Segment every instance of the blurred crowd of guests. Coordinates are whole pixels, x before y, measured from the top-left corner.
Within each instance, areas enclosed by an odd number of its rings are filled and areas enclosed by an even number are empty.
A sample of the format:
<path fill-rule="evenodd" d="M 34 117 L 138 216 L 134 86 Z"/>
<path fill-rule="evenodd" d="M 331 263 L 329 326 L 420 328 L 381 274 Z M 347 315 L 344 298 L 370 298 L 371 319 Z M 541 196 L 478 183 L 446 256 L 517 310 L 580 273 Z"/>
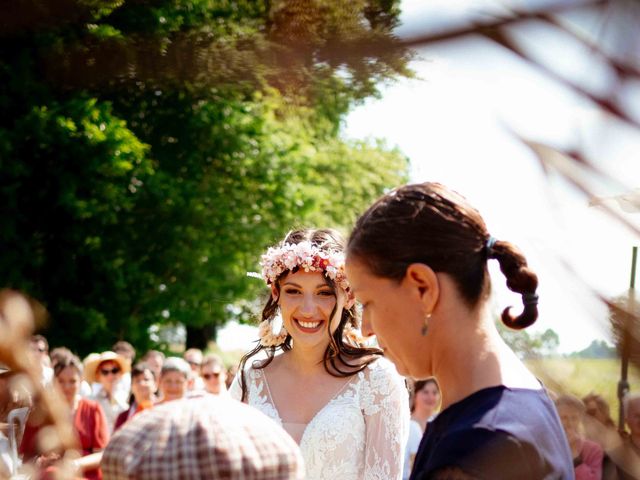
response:
<path fill-rule="evenodd" d="M 32 356 L 40 367 L 41 384 L 54 387 L 62 394 L 72 416 L 73 429 L 80 444 L 81 457 L 74 459 L 75 478 L 101 479 L 104 451 L 113 435 L 140 412 L 180 400 L 199 399 L 213 396 L 227 398 L 229 387 L 236 373 L 235 367 L 226 368 L 220 356 L 193 348 L 187 349 L 181 357 L 165 356 L 161 351 L 149 350 L 136 362 L 136 352 L 130 343 L 120 340 L 108 351 L 93 353 L 81 360 L 64 346 L 50 350 L 46 337 L 33 335 L 30 342 Z M 574 458 L 576 480 L 623 480 L 640 478 L 640 394 L 629 394 L 624 401 L 624 412 L 628 431 L 620 432 L 616 429 L 607 401 L 600 395 L 592 393 L 582 398 L 566 394 L 555 396 L 555 404 Z M 42 427 L 37 405 L 31 405 L 7 387 L 12 371 L 0 364 L 0 423 L 6 424 L 8 412 L 24 411 L 22 436 L 17 449 L 21 462 L 33 464 L 41 474 L 41 478 L 55 478 L 58 455 L 47 453 L 47 448 L 37 440 Z M 437 379 L 408 381 L 411 403 L 411 422 L 405 457 L 404 478 L 408 478 L 421 438 L 439 410 L 441 394 Z M 171 429 L 172 422 L 185 421 L 180 415 L 190 415 L 181 404 L 180 413 L 174 413 L 169 406 L 161 412 L 155 422 L 165 422 Z M 5 463 L 11 461 L 4 451 Z M 120 460 L 114 456 L 112 464 Z M 201 416 L 192 421 L 202 421 Z"/>
<path fill-rule="evenodd" d="M 67 348 L 60 347 L 49 350 L 47 339 L 41 335 L 33 335 L 30 340 L 31 354 L 39 368 L 40 381 L 45 388 L 53 387 L 61 393 L 72 416 L 73 429 L 80 445 L 81 457 L 73 460 L 77 478 L 102 479 L 101 465 L 104 450 L 113 434 L 140 412 L 177 400 L 210 397 L 228 397 L 228 388 L 235 375 L 235 368 L 226 368 L 221 357 L 215 354 L 205 354 L 199 349 L 191 348 L 185 351 L 182 357 L 172 356 L 166 357 L 161 351 L 149 350 L 136 362 L 136 351 L 129 342 L 119 341 L 108 351 L 92 353 L 82 360 Z M 28 394 L 22 395 L 9 388 L 12 370 L 0 363 L 0 424 L 8 425 L 8 413 L 19 411 L 23 414 L 18 423 L 20 432 L 12 432 L 18 440 L 17 451 L 22 464 L 33 464 L 43 478 L 55 478 L 57 472 L 56 462 L 60 459 L 60 455 L 50 453 L 39 435 L 46 426 L 36 404 L 30 403 Z M 5 478 L 8 463 L 15 461 L 6 450 L 0 460 L 0 478 Z"/>
<path fill-rule="evenodd" d="M 574 460 L 575 476 L 577 480 L 627 480 L 640 478 L 640 394 L 629 394 L 625 397 L 623 408 L 628 431 L 618 431 L 610 414 L 609 403 L 598 393 L 591 393 L 581 399 L 574 395 L 564 394 L 556 397 L 555 402 Z"/>

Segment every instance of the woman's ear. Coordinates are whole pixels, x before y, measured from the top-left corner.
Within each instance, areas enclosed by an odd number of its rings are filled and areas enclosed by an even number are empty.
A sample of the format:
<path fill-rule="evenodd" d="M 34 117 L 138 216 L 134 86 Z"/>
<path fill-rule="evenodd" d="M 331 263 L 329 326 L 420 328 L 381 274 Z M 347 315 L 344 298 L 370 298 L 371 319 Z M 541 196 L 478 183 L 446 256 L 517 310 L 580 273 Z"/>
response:
<path fill-rule="evenodd" d="M 277 303 L 278 302 L 279 294 L 278 290 L 274 284 L 271 284 L 271 296 L 273 301 Z"/>
<path fill-rule="evenodd" d="M 420 302 L 422 303 L 425 314 L 432 313 L 439 299 L 440 289 L 439 280 L 437 274 L 427 265 L 420 263 L 414 263 L 407 266 L 403 283 L 414 291 Z"/>

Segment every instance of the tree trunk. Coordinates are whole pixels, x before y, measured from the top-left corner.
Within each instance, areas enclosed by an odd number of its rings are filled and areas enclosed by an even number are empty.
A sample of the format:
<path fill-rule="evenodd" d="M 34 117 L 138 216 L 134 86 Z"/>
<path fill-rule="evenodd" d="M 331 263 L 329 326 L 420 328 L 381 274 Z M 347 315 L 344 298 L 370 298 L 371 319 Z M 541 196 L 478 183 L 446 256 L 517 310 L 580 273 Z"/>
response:
<path fill-rule="evenodd" d="M 186 348 L 197 348 L 203 350 L 205 350 L 208 346 L 209 341 L 216 339 L 217 333 L 217 327 L 214 323 L 203 326 L 196 327 L 192 326 L 186 326 Z"/>

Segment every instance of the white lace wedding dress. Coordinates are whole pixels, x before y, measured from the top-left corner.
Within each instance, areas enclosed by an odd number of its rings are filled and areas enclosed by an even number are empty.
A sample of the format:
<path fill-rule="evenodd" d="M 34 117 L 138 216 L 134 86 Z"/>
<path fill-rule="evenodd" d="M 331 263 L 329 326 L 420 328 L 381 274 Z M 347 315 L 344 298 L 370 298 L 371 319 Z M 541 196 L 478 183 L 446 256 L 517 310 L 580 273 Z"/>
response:
<path fill-rule="evenodd" d="M 300 446 L 305 463 L 307 480 L 393 480 L 402 478 L 405 445 L 409 421 L 408 396 L 403 379 L 388 360 L 381 358 L 372 363 L 359 373 L 354 375 L 341 391 L 328 402 L 312 419 L 306 426 L 300 441 Z M 247 391 L 247 403 L 258 409 L 282 426 L 283 424 L 272 398 L 264 371 L 260 369 L 249 368 L 246 372 Z M 230 389 L 231 396 L 239 400 L 242 396 L 237 376 Z"/>

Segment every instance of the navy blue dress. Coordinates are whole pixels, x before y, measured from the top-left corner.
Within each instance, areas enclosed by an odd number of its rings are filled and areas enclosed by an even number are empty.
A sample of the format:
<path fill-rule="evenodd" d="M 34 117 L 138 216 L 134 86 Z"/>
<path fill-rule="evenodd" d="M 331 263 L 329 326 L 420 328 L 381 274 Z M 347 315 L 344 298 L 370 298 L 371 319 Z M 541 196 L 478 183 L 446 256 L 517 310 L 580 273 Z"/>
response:
<path fill-rule="evenodd" d="M 481 390 L 448 407 L 430 423 L 418 450 L 410 479 L 415 480 L 429 479 L 433 473 L 444 467 L 457 467 L 472 476 L 482 479 L 515 479 L 519 480 L 574 479 L 573 461 L 567 441 L 554 405 L 544 390 L 512 389 L 502 386 L 497 386 Z"/>

